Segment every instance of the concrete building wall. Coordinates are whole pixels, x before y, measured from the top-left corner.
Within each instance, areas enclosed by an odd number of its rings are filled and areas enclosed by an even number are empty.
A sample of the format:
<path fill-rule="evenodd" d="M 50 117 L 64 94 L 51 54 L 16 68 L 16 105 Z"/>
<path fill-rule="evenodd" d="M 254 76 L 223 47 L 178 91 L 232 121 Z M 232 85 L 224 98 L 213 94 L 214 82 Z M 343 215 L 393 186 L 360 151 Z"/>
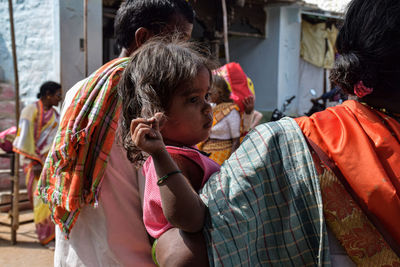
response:
<path fill-rule="evenodd" d="M 61 51 L 60 55 L 61 75 L 62 86 L 67 90 L 73 86 L 77 82 L 84 78 L 85 78 L 84 59 L 84 52 L 81 46 L 81 39 L 83 40 L 84 35 L 83 28 L 83 0 L 64 0 L 60 2 L 59 13 L 60 19 L 60 29 Z M 102 65 L 102 0 L 88 0 L 88 74 L 90 74 Z"/>
<path fill-rule="evenodd" d="M 301 22 L 300 8 L 287 6 L 280 8 L 280 20 L 279 48 L 278 71 L 279 69 L 278 78 L 278 94 L 277 103 L 278 107 L 281 107 L 285 100 L 293 96 L 297 96 L 292 103 L 288 106 L 287 114 L 296 113 L 298 97 L 299 72 L 300 50 Z"/>
<path fill-rule="evenodd" d="M 39 90 L 40 85 L 47 80 L 53 80 L 59 83 L 59 67 L 57 53 L 59 50 L 59 44 L 55 38 L 58 30 L 54 22 L 57 16 L 56 7 L 56 1 L 50 0 L 13 0 L 14 22 L 17 55 L 19 76 L 20 94 L 22 103 L 28 103 L 36 100 L 36 95 Z M 7 83 L 14 84 L 14 76 L 11 43 L 9 8 L 7 0 L 0 0 L 0 80 Z"/>
<path fill-rule="evenodd" d="M 234 61 L 240 63 L 243 69 L 252 80 L 255 86 L 256 98 L 256 102 L 255 109 L 262 111 L 268 111 L 273 110 L 276 106 L 278 94 L 278 75 L 279 71 L 277 67 L 279 59 L 279 46 L 280 22 L 280 8 L 277 7 L 267 9 L 267 23 L 266 27 L 267 37 L 263 39 L 243 37 L 231 37 L 229 40 L 231 61 Z"/>
<path fill-rule="evenodd" d="M 301 23 L 300 11 L 298 7 L 282 6 L 267 7 L 267 35 L 265 39 L 247 38 L 241 38 L 235 37 L 229 39 L 231 54 L 231 60 L 239 62 L 244 70 L 253 81 L 255 86 L 256 96 L 256 109 L 263 111 L 271 111 L 277 107 L 281 107 L 284 101 L 292 95 L 296 95 L 298 90 L 300 37 Z M 289 112 L 295 112 L 295 102 L 289 106 Z"/>

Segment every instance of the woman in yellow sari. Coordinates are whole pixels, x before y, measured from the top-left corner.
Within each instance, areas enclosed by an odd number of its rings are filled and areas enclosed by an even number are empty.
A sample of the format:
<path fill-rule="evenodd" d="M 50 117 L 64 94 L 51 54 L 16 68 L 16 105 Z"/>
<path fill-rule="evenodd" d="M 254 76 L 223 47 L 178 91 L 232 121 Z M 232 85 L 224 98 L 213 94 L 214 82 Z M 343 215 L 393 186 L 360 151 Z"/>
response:
<path fill-rule="evenodd" d="M 49 81 L 41 85 L 40 91 L 37 96 L 40 99 L 36 102 L 27 106 L 22 110 L 19 122 L 17 134 L 13 144 L 13 151 L 22 155 L 23 157 L 24 172 L 26 175 L 26 182 L 29 198 L 33 205 L 34 213 L 34 221 L 40 244 L 45 245 L 54 239 L 54 225 L 50 217 L 50 210 L 47 204 L 44 204 L 35 194 L 37 183 L 39 177 L 43 166 L 44 161 L 53 141 L 59 122 L 59 114 L 53 106 L 57 106 L 62 98 L 61 84 Z"/>

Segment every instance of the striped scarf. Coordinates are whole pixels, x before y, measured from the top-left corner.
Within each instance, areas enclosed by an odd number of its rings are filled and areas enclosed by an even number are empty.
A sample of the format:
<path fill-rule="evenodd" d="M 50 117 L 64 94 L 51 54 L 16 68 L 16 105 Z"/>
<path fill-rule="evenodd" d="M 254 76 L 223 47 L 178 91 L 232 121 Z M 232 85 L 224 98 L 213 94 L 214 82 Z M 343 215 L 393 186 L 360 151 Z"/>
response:
<path fill-rule="evenodd" d="M 71 104 L 67 109 L 63 117 L 52 148 L 48 154 L 38 185 L 39 196 L 50 205 L 53 221 L 68 235 L 78 217 L 80 210 L 84 204 L 96 205 L 98 200 L 99 186 L 103 177 L 108 158 L 114 139 L 120 113 L 120 102 L 117 91 L 117 86 L 129 58 L 118 58 L 106 64 L 88 77 L 79 90 Z"/>

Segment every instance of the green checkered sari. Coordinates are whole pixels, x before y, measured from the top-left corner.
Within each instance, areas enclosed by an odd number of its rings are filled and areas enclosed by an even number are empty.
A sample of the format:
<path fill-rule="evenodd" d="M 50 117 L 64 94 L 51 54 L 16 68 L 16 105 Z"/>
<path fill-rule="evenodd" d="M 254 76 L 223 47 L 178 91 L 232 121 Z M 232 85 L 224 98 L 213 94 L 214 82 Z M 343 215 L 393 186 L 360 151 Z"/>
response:
<path fill-rule="evenodd" d="M 208 252 L 211 266 L 315 266 L 330 265 L 330 260 L 327 233 L 323 215 L 321 195 L 317 174 L 312 158 L 301 130 L 293 119 L 286 118 L 279 121 L 260 125 L 248 135 L 238 149 L 221 167 L 221 171 L 213 175 L 201 190 L 201 197 L 208 207 L 209 213 L 204 232 L 208 245 Z"/>

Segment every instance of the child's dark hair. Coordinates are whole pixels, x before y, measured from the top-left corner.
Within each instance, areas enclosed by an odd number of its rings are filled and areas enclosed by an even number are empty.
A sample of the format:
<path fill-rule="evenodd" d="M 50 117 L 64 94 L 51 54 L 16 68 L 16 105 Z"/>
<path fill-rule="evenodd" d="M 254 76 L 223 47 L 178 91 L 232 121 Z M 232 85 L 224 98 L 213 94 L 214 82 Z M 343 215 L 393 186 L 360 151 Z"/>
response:
<path fill-rule="evenodd" d="M 221 102 L 233 102 L 233 101 L 230 97 L 231 92 L 230 91 L 228 87 L 228 85 L 225 79 L 222 77 L 218 75 L 213 75 L 213 85 L 212 90 L 214 90 L 218 92 Z"/>
<path fill-rule="evenodd" d="M 39 93 L 37 94 L 37 98 L 39 99 L 48 95 L 54 95 L 57 91 L 61 89 L 61 84 L 51 81 L 47 81 L 41 85 Z"/>
<path fill-rule="evenodd" d="M 121 4 L 116 16 L 114 24 L 114 28 L 117 44 L 120 48 L 124 48 L 128 49 L 134 40 L 136 31 L 141 27 L 151 30 L 153 34 L 157 35 L 162 32 L 163 26 L 167 25 L 174 16 L 179 15 L 186 19 L 189 23 L 193 24 L 194 18 L 194 12 L 190 4 L 185 0 L 127 0 Z"/>
<path fill-rule="evenodd" d="M 177 93 L 178 87 L 184 84 L 189 83 L 195 78 L 201 68 L 206 67 L 210 74 L 210 83 L 212 83 L 211 69 L 215 66 L 213 61 L 209 60 L 199 46 L 193 43 L 180 41 L 176 38 L 169 39 L 156 37 L 146 43 L 134 52 L 124 72 L 119 84 L 119 95 L 122 100 L 122 110 L 119 133 L 124 147 L 127 151 L 128 159 L 133 162 L 137 166 L 141 166 L 146 157 L 141 150 L 135 147 L 131 139 L 130 126 L 132 120 L 139 117 L 149 118 L 158 112 L 167 112 L 171 104 L 172 97 Z"/>
<path fill-rule="evenodd" d="M 374 89 L 373 93 L 366 97 L 383 96 L 387 96 L 395 90 L 399 90 L 400 78 L 400 1 L 396 0 L 353 0 L 350 4 L 343 24 L 337 38 L 336 45 L 339 55 L 330 76 L 331 81 L 338 85 L 344 91 L 350 94 L 354 94 L 354 85 L 361 81 L 363 82 L 365 86 Z"/>

